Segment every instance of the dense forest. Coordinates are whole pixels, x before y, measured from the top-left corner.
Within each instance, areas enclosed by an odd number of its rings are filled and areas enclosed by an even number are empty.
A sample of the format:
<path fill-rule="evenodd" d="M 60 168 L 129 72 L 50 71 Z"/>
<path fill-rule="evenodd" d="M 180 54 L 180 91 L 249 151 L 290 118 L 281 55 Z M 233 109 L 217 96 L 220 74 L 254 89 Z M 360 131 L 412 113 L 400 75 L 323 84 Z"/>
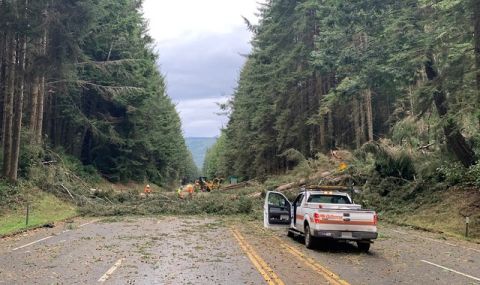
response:
<path fill-rule="evenodd" d="M 146 32 L 148 28 L 141 11 L 142 0 L 106 0 L 102 1 L 86 0 L 0 0 L 0 108 L 3 167 L 2 176 L 13 183 L 22 175 L 28 176 L 28 167 L 33 164 L 54 163 L 51 151 L 75 157 L 87 166 L 93 166 L 105 177 L 111 181 L 147 180 L 162 184 L 196 174 L 196 168 L 182 136 L 181 122 L 173 104 L 167 94 L 163 75 L 158 72 L 157 56 L 153 50 L 153 41 Z"/>
<path fill-rule="evenodd" d="M 314 0 L 268 0 L 260 9 L 260 22 L 256 26 L 246 20 L 248 28 L 254 33 L 253 49 L 242 71 L 233 98 L 227 107 L 230 114 L 230 120 L 219 141 L 209 152 L 204 170 L 210 175 L 237 175 L 246 179 L 281 173 L 296 165 L 295 155 L 310 159 L 337 149 L 365 150 L 365 145 L 385 146 L 402 150 L 407 160 L 415 156 L 418 163 L 412 171 L 419 172 L 422 168 L 430 168 L 425 176 L 452 172 L 447 168 L 460 169 L 461 174 L 476 168 L 480 145 L 480 1 L 438 0 L 366 0 L 362 1 Z M 402 170 L 395 169 L 393 174 L 406 179 L 415 179 L 415 174 L 398 173 Z"/>

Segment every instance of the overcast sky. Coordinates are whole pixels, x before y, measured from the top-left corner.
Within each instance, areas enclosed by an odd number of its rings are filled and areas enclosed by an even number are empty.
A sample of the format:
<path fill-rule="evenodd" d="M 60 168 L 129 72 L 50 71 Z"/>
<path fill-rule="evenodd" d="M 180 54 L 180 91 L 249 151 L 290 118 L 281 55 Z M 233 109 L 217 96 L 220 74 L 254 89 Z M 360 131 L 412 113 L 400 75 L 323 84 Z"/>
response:
<path fill-rule="evenodd" d="M 245 60 L 240 54 L 249 54 L 251 34 L 247 29 L 241 16 L 245 16 L 253 22 L 257 22 L 256 15 L 259 0 L 144 0 L 144 13 L 149 22 L 150 34 L 156 41 L 156 47 L 160 56 L 160 70 L 166 76 L 169 95 L 177 105 L 182 121 L 185 137 L 213 137 L 219 135 L 221 127 L 225 125 L 228 119 L 224 116 L 218 116 L 219 111 L 217 103 L 225 102 L 232 93 Z"/>

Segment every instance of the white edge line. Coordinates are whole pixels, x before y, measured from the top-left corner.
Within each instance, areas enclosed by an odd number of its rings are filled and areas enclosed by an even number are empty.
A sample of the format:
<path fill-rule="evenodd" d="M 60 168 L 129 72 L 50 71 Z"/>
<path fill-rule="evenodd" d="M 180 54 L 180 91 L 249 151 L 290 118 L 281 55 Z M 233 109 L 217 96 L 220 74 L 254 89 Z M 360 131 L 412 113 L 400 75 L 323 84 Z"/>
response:
<path fill-rule="evenodd" d="M 423 262 L 429 264 L 433 266 L 435 266 L 448 271 L 461 275 L 477 281 L 480 281 L 480 278 L 475 277 L 458 271 L 442 266 L 425 260 L 421 260 L 421 262 Z"/>
<path fill-rule="evenodd" d="M 95 220 L 79 225 L 79 228 L 92 224 L 98 221 L 99 220 Z"/>
<path fill-rule="evenodd" d="M 462 249 L 471 250 L 476 252 L 480 252 L 480 250 L 478 249 L 473 248 L 457 244 L 455 244 L 440 240 L 432 238 L 426 237 L 416 234 L 408 234 L 408 233 L 396 230 L 391 230 L 393 231 L 401 234 L 414 236 L 418 238 L 435 242 L 448 245 L 455 247 L 464 248 Z"/>
<path fill-rule="evenodd" d="M 29 246 L 40 242 L 51 238 L 54 236 L 49 236 L 44 238 L 43 238 L 33 242 L 27 244 L 16 248 L 12 249 L 12 251 L 16 251 L 16 250 L 24 248 Z"/>
<path fill-rule="evenodd" d="M 104 282 L 114 273 L 117 268 L 121 265 L 124 260 L 124 258 L 121 258 L 97 281 L 102 283 Z"/>
<path fill-rule="evenodd" d="M 51 238 L 54 236 L 49 236 L 38 240 L 24 245 L 13 249 L 11 250 L 12 252 L 32 245 Z M 83 227 L 90 224 L 97 222 L 99 220 L 94 220 L 87 223 L 81 225 L 78 227 Z M 61 233 L 65 233 L 71 231 L 69 230 L 65 230 Z"/>
<path fill-rule="evenodd" d="M 459 247 L 468 250 L 477 251 L 475 252 L 480 252 L 480 250 L 474 248 L 468 247 L 461 245 L 451 243 L 440 240 L 435 239 L 431 238 L 418 236 L 420 238 L 428 240 L 439 243 L 449 245 L 455 247 Z"/>

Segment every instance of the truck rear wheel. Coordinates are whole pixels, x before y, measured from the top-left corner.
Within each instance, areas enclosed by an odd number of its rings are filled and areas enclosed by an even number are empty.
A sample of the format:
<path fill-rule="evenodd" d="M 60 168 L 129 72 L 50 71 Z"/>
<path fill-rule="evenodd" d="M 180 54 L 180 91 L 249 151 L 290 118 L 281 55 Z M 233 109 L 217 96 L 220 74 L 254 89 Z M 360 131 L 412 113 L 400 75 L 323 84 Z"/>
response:
<path fill-rule="evenodd" d="M 305 225 L 305 244 L 306 248 L 311 249 L 314 247 L 314 238 L 311 234 L 309 224 Z"/>
<path fill-rule="evenodd" d="M 361 251 L 366 253 L 369 252 L 370 247 L 371 243 L 367 241 L 368 242 L 357 242 L 357 246 L 359 249 Z"/>

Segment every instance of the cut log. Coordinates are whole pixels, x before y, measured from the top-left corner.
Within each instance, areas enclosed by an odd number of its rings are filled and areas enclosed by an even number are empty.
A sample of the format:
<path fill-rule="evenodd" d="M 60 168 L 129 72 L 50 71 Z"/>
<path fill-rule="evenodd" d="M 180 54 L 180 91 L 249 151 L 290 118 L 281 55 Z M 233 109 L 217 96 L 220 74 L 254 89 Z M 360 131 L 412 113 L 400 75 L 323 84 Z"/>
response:
<path fill-rule="evenodd" d="M 317 173 L 311 176 L 307 179 L 303 178 L 296 182 L 293 182 L 279 186 L 274 190 L 280 192 L 289 190 L 296 187 L 299 187 L 306 184 L 313 183 L 310 181 L 313 181 L 322 178 L 327 178 L 329 177 L 334 173 L 330 172 L 320 172 L 322 173 Z"/>

